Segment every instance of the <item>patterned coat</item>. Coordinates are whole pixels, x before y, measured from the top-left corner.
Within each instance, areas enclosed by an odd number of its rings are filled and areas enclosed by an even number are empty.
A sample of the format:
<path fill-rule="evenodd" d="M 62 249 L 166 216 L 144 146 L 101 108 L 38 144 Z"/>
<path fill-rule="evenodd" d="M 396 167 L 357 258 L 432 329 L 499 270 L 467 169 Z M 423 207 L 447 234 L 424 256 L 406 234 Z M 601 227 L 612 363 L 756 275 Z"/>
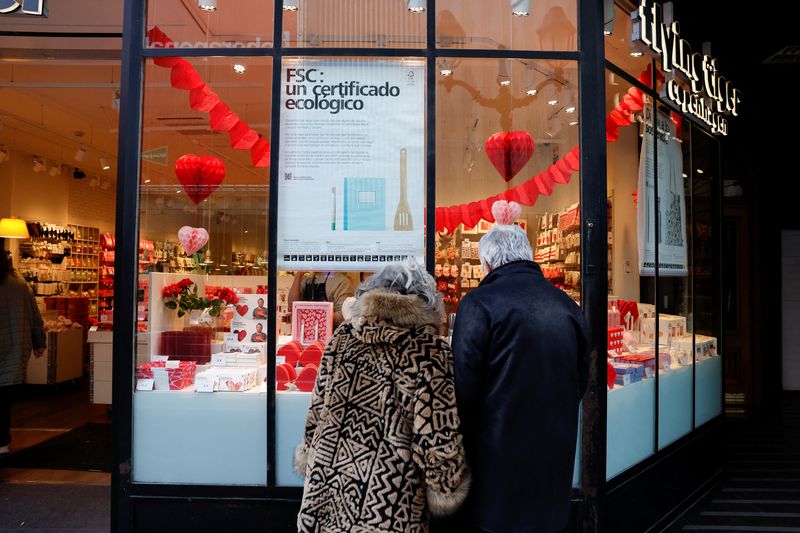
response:
<path fill-rule="evenodd" d="M 0 284 L 0 387 L 22 384 L 32 349 L 44 349 L 46 345 L 46 336 L 42 320 L 31 288 L 23 279 L 13 274 L 9 274 L 7 278 Z M 4 253 L 0 248 L 0 253 Z"/>
<path fill-rule="evenodd" d="M 306 478 L 297 531 L 336 533 L 396 532 L 423 533 L 428 531 L 429 514 L 442 515 L 454 512 L 467 496 L 469 480 L 456 406 L 452 357 L 448 344 L 436 334 L 442 316 L 437 312 L 424 309 L 419 297 L 375 289 L 362 295 L 354 306 L 353 319 L 337 330 L 323 356 L 307 419 L 304 439 L 295 453 L 295 469 Z"/>

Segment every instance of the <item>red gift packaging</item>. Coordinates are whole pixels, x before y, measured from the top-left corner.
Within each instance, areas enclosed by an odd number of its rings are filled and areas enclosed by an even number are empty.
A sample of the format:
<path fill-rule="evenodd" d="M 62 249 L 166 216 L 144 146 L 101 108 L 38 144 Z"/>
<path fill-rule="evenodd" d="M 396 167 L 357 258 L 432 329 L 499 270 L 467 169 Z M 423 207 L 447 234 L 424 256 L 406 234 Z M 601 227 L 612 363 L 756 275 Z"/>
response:
<path fill-rule="evenodd" d="M 319 341 L 307 347 L 300 356 L 299 361 L 300 366 L 306 367 L 312 365 L 317 366 L 319 365 L 324 351 L 325 345 Z"/>
<path fill-rule="evenodd" d="M 318 370 L 316 365 L 309 365 L 302 370 L 297 377 L 295 384 L 300 391 L 307 392 L 312 392 L 317 376 Z"/>
<path fill-rule="evenodd" d="M 277 357 L 283 357 L 285 362 L 293 367 L 296 366 L 299 359 L 303 351 L 301 344 L 295 341 L 291 341 L 278 349 Z"/>
<path fill-rule="evenodd" d="M 294 367 L 285 363 L 276 366 L 276 374 L 277 390 L 289 390 L 288 384 L 295 381 L 297 377 Z"/>
<path fill-rule="evenodd" d="M 211 330 L 207 328 L 196 328 L 196 329 L 185 331 L 165 331 L 160 334 L 159 343 L 159 355 L 164 355 L 176 360 L 193 361 L 201 364 L 210 362 L 211 358 Z"/>
<path fill-rule="evenodd" d="M 155 390 L 181 390 L 193 384 L 196 370 L 196 363 L 192 361 L 179 361 L 176 367 L 167 367 L 167 362 L 161 361 L 158 361 L 138 366 L 136 374 L 137 379 L 154 379 Z"/>

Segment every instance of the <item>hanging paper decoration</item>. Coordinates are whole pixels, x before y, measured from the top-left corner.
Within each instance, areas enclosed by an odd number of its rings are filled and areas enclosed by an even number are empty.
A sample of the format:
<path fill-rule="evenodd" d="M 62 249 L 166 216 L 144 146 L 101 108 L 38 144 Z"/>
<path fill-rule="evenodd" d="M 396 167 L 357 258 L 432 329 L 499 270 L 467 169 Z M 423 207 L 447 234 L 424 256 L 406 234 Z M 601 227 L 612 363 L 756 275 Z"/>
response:
<path fill-rule="evenodd" d="M 256 167 L 269 167 L 270 163 L 270 144 L 265 138 L 259 138 L 259 140 L 255 143 L 251 149 L 251 156 L 252 164 Z"/>
<path fill-rule="evenodd" d="M 223 102 L 220 102 L 211 109 L 210 118 L 209 116 L 211 128 L 215 131 L 230 131 L 239 121 L 239 117 L 231 111 L 228 105 Z"/>
<path fill-rule="evenodd" d="M 202 84 L 190 90 L 190 107 L 196 111 L 207 112 L 211 111 L 216 105 L 220 103 L 220 98 L 206 83 L 200 83 Z"/>
<path fill-rule="evenodd" d="M 235 149 L 251 149 L 259 139 L 258 133 L 251 129 L 247 123 L 241 120 L 240 119 L 229 132 L 229 138 L 231 147 Z"/>
<path fill-rule="evenodd" d="M 171 68 L 171 84 L 174 88 L 186 90 L 190 90 L 202 84 L 202 80 L 200 76 L 188 61 L 181 59 Z"/>
<path fill-rule="evenodd" d="M 185 192 L 196 205 L 200 203 L 211 195 L 219 186 L 225 178 L 225 167 L 221 160 L 215 157 L 200 157 L 194 154 L 187 154 L 180 157 L 175 163 L 175 173 Z"/>
<path fill-rule="evenodd" d="M 496 223 L 500 225 L 512 225 L 519 219 L 521 212 L 521 206 L 515 201 L 508 202 L 504 200 L 500 200 L 493 203 L 491 208 L 491 212 Z"/>
<path fill-rule="evenodd" d="M 209 233 L 203 228 L 195 228 L 188 226 L 182 226 L 178 232 L 179 241 L 187 255 L 192 255 L 201 249 L 209 241 Z"/>
<path fill-rule="evenodd" d="M 530 134 L 524 131 L 513 131 L 511 132 L 499 132 L 494 134 L 486 141 L 485 146 L 486 153 L 493 165 L 507 183 L 527 164 L 533 154 L 535 146 L 534 141 Z"/>

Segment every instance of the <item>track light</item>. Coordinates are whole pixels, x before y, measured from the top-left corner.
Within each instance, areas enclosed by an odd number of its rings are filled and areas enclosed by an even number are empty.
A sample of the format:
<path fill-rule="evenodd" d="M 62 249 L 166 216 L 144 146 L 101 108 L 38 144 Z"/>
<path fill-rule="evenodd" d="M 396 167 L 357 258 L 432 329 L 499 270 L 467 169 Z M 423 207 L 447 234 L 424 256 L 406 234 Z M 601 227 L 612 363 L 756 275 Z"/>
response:
<path fill-rule="evenodd" d="M 512 15 L 518 17 L 526 17 L 530 15 L 531 5 L 531 0 L 511 0 Z"/>
<path fill-rule="evenodd" d="M 89 186 L 93 188 L 97 188 L 100 184 L 100 180 L 96 173 L 90 180 L 89 182 Z"/>
<path fill-rule="evenodd" d="M 61 166 L 56 164 L 55 164 L 50 167 L 49 175 L 50 177 L 54 177 L 58 176 L 62 173 Z"/>
<path fill-rule="evenodd" d="M 441 59 L 439 62 L 440 74 L 444 77 L 450 77 L 453 73 L 453 64 L 451 60 L 445 59 Z"/>
<path fill-rule="evenodd" d="M 630 56 L 636 58 L 641 57 L 643 56 L 643 52 L 639 51 L 632 51 L 631 53 L 630 51 Z"/>
<path fill-rule="evenodd" d="M 616 12 L 614 6 L 614 0 L 604 0 L 604 28 L 603 32 L 605 36 L 609 36 L 613 33 L 616 15 Z"/>
<path fill-rule="evenodd" d="M 509 73 L 509 69 L 508 60 L 500 60 L 499 64 L 497 81 L 500 86 L 507 87 L 511 85 L 511 78 Z"/>
<path fill-rule="evenodd" d="M 85 178 L 86 176 L 85 172 L 78 168 L 75 168 L 73 172 L 73 178 L 77 180 L 81 180 Z"/>
<path fill-rule="evenodd" d="M 233 71 L 238 74 L 243 74 L 246 72 L 247 68 L 245 65 L 241 64 L 235 64 L 233 67 Z"/>
<path fill-rule="evenodd" d="M 564 109 L 565 113 L 570 114 L 572 114 L 576 112 L 576 106 L 572 104 L 568 104 Z"/>
<path fill-rule="evenodd" d="M 198 7 L 202 10 L 208 12 L 212 12 L 216 11 L 217 7 L 217 0 L 198 0 Z"/>
<path fill-rule="evenodd" d="M 112 96 L 112 100 L 111 105 L 112 109 L 118 112 L 120 111 L 121 99 L 120 92 L 117 88 L 117 90 L 115 90 Z"/>
<path fill-rule="evenodd" d="M 75 160 L 79 162 L 83 162 L 85 160 L 87 152 L 85 145 L 81 145 L 79 149 L 77 151 L 74 157 Z"/>
<path fill-rule="evenodd" d="M 407 0 L 407 8 L 410 13 L 423 13 L 426 9 L 426 0 Z"/>
<path fill-rule="evenodd" d="M 298 0 L 283 0 L 283 10 L 286 11 L 290 12 L 294 12 L 298 11 L 299 7 L 298 4 Z"/>
<path fill-rule="evenodd" d="M 101 156 L 99 160 L 101 168 L 104 170 L 109 170 L 110 166 L 108 158 L 105 156 Z"/>
<path fill-rule="evenodd" d="M 33 160 L 33 166 L 32 168 L 35 173 L 39 173 L 44 171 L 45 169 L 45 165 L 42 159 L 38 158 L 39 157 L 34 157 Z"/>
<path fill-rule="evenodd" d="M 107 190 L 110 188 L 111 182 L 106 178 L 104 178 L 101 182 L 100 186 L 101 190 Z"/>
<path fill-rule="evenodd" d="M 556 106 L 558 103 L 558 99 L 556 98 L 552 98 L 547 101 L 548 106 L 549 105 L 552 106 Z"/>
<path fill-rule="evenodd" d="M 572 126 L 576 126 L 580 123 L 577 121 L 572 121 L 568 123 L 570 124 L 568 125 Z"/>

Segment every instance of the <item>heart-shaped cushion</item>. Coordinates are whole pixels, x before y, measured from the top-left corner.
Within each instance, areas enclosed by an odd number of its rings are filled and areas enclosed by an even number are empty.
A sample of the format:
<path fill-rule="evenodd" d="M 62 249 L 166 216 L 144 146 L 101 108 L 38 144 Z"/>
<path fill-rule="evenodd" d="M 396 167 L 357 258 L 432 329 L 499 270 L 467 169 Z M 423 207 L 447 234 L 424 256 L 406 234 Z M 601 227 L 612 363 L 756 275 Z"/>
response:
<path fill-rule="evenodd" d="M 535 147 L 534 140 L 527 131 L 512 131 L 510 132 L 499 132 L 492 135 L 485 143 L 485 149 L 490 161 L 506 182 L 510 181 L 527 163 L 533 155 Z"/>
<path fill-rule="evenodd" d="M 195 228 L 188 226 L 183 226 L 178 232 L 179 243 L 182 245 L 187 255 L 191 255 L 195 253 L 203 247 L 208 242 L 209 238 L 208 232 L 203 228 Z"/>

